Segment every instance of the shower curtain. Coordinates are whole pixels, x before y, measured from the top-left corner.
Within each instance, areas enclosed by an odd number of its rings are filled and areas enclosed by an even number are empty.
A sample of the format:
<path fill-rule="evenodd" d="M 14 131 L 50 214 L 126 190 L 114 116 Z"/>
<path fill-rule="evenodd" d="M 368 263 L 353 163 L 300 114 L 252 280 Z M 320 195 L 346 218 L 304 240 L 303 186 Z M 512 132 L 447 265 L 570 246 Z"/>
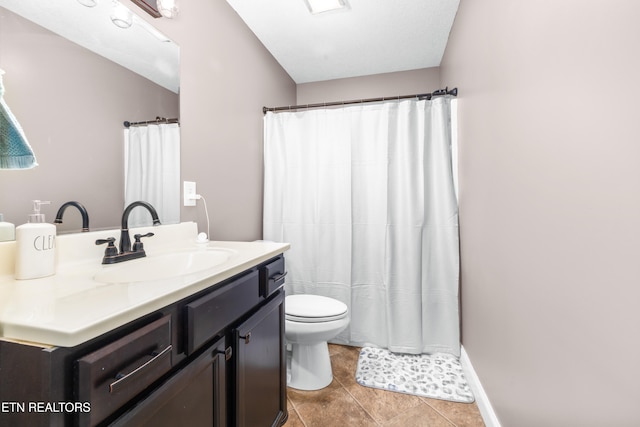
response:
<path fill-rule="evenodd" d="M 264 239 L 292 243 L 287 255 L 287 294 L 308 293 L 336 298 L 349 305 L 351 325 L 333 341 L 353 345 L 371 345 L 402 353 L 422 353 L 445 352 L 459 356 L 458 280 L 459 276 L 458 211 L 452 171 L 451 142 L 451 97 L 440 97 L 433 100 L 407 100 L 340 108 L 280 113 L 267 113 L 264 120 Z"/>
<path fill-rule="evenodd" d="M 140 126 L 133 126 L 124 130 L 125 176 L 125 207 L 131 203 L 139 200 L 148 202 L 157 210 L 160 221 L 164 224 L 178 223 L 180 219 L 180 134 L 179 123 L 170 124 L 155 124 Z M 152 224 L 151 218 L 148 212 L 144 209 L 137 208 L 132 211 L 129 220 L 129 227 L 138 227 Z"/>

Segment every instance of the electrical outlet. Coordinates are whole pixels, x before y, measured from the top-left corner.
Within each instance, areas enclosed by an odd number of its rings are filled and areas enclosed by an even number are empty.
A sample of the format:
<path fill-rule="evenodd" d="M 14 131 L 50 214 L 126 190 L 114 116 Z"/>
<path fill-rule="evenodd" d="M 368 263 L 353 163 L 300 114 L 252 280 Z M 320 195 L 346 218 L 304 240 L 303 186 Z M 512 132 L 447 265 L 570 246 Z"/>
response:
<path fill-rule="evenodd" d="M 183 190 L 184 206 L 196 206 L 196 201 L 195 197 L 196 193 L 196 182 L 184 181 L 183 186 Z"/>

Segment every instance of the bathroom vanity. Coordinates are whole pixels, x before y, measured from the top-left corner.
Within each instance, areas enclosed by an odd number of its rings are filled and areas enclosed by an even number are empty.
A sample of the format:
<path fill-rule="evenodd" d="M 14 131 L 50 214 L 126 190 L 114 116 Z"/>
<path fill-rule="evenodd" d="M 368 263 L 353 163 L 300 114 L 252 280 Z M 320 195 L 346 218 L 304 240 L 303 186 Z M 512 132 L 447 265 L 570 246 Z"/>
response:
<path fill-rule="evenodd" d="M 204 247 L 193 247 L 186 241 L 177 252 L 173 243 L 169 252 L 148 245 L 149 258 L 129 267 L 87 267 L 87 263 L 72 263 L 53 277 L 26 282 L 0 279 L 0 321 L 3 329 L 0 348 L 0 425 L 23 426 L 86 426 L 103 425 L 126 426 L 280 426 L 286 421 L 286 373 L 284 331 L 284 253 L 289 245 L 263 242 L 214 242 Z M 174 277 L 159 277 L 160 264 L 148 273 L 152 280 L 130 279 L 157 261 L 182 260 L 185 250 L 200 254 L 204 251 L 228 251 L 229 256 L 211 268 L 204 265 Z M 92 282 L 81 285 L 88 272 Z M 37 299 L 38 287 L 44 295 Z"/>

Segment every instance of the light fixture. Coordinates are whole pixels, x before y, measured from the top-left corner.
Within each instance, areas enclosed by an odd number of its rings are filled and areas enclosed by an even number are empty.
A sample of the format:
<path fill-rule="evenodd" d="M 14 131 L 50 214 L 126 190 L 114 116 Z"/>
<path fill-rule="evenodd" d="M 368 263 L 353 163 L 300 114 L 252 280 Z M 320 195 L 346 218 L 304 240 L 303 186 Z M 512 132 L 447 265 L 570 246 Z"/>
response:
<path fill-rule="evenodd" d="M 165 17 L 171 19 L 177 16 L 179 9 L 177 4 L 177 0 L 157 0 L 157 7 L 159 12 Z"/>
<path fill-rule="evenodd" d="M 99 0 L 77 0 L 79 3 L 87 7 L 94 7 L 97 5 L 98 1 Z"/>
<path fill-rule="evenodd" d="M 347 7 L 346 0 L 306 0 L 308 6 L 312 14 L 317 14 L 330 11 L 341 9 Z"/>
<path fill-rule="evenodd" d="M 120 28 L 124 29 L 128 28 L 132 25 L 133 19 L 133 13 L 127 7 L 120 3 L 116 0 L 113 0 L 113 6 L 112 11 L 110 17 L 113 23 Z"/>

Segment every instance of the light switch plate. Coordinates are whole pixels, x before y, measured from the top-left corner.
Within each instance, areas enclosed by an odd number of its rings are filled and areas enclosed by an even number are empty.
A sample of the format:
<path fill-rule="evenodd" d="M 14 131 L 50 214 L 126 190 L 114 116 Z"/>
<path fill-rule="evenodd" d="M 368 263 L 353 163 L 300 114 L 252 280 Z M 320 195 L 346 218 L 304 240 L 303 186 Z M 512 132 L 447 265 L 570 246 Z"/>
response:
<path fill-rule="evenodd" d="M 196 195 L 196 183 L 189 181 L 183 181 L 183 190 L 184 206 L 196 206 L 196 199 L 191 197 L 193 197 Z"/>

